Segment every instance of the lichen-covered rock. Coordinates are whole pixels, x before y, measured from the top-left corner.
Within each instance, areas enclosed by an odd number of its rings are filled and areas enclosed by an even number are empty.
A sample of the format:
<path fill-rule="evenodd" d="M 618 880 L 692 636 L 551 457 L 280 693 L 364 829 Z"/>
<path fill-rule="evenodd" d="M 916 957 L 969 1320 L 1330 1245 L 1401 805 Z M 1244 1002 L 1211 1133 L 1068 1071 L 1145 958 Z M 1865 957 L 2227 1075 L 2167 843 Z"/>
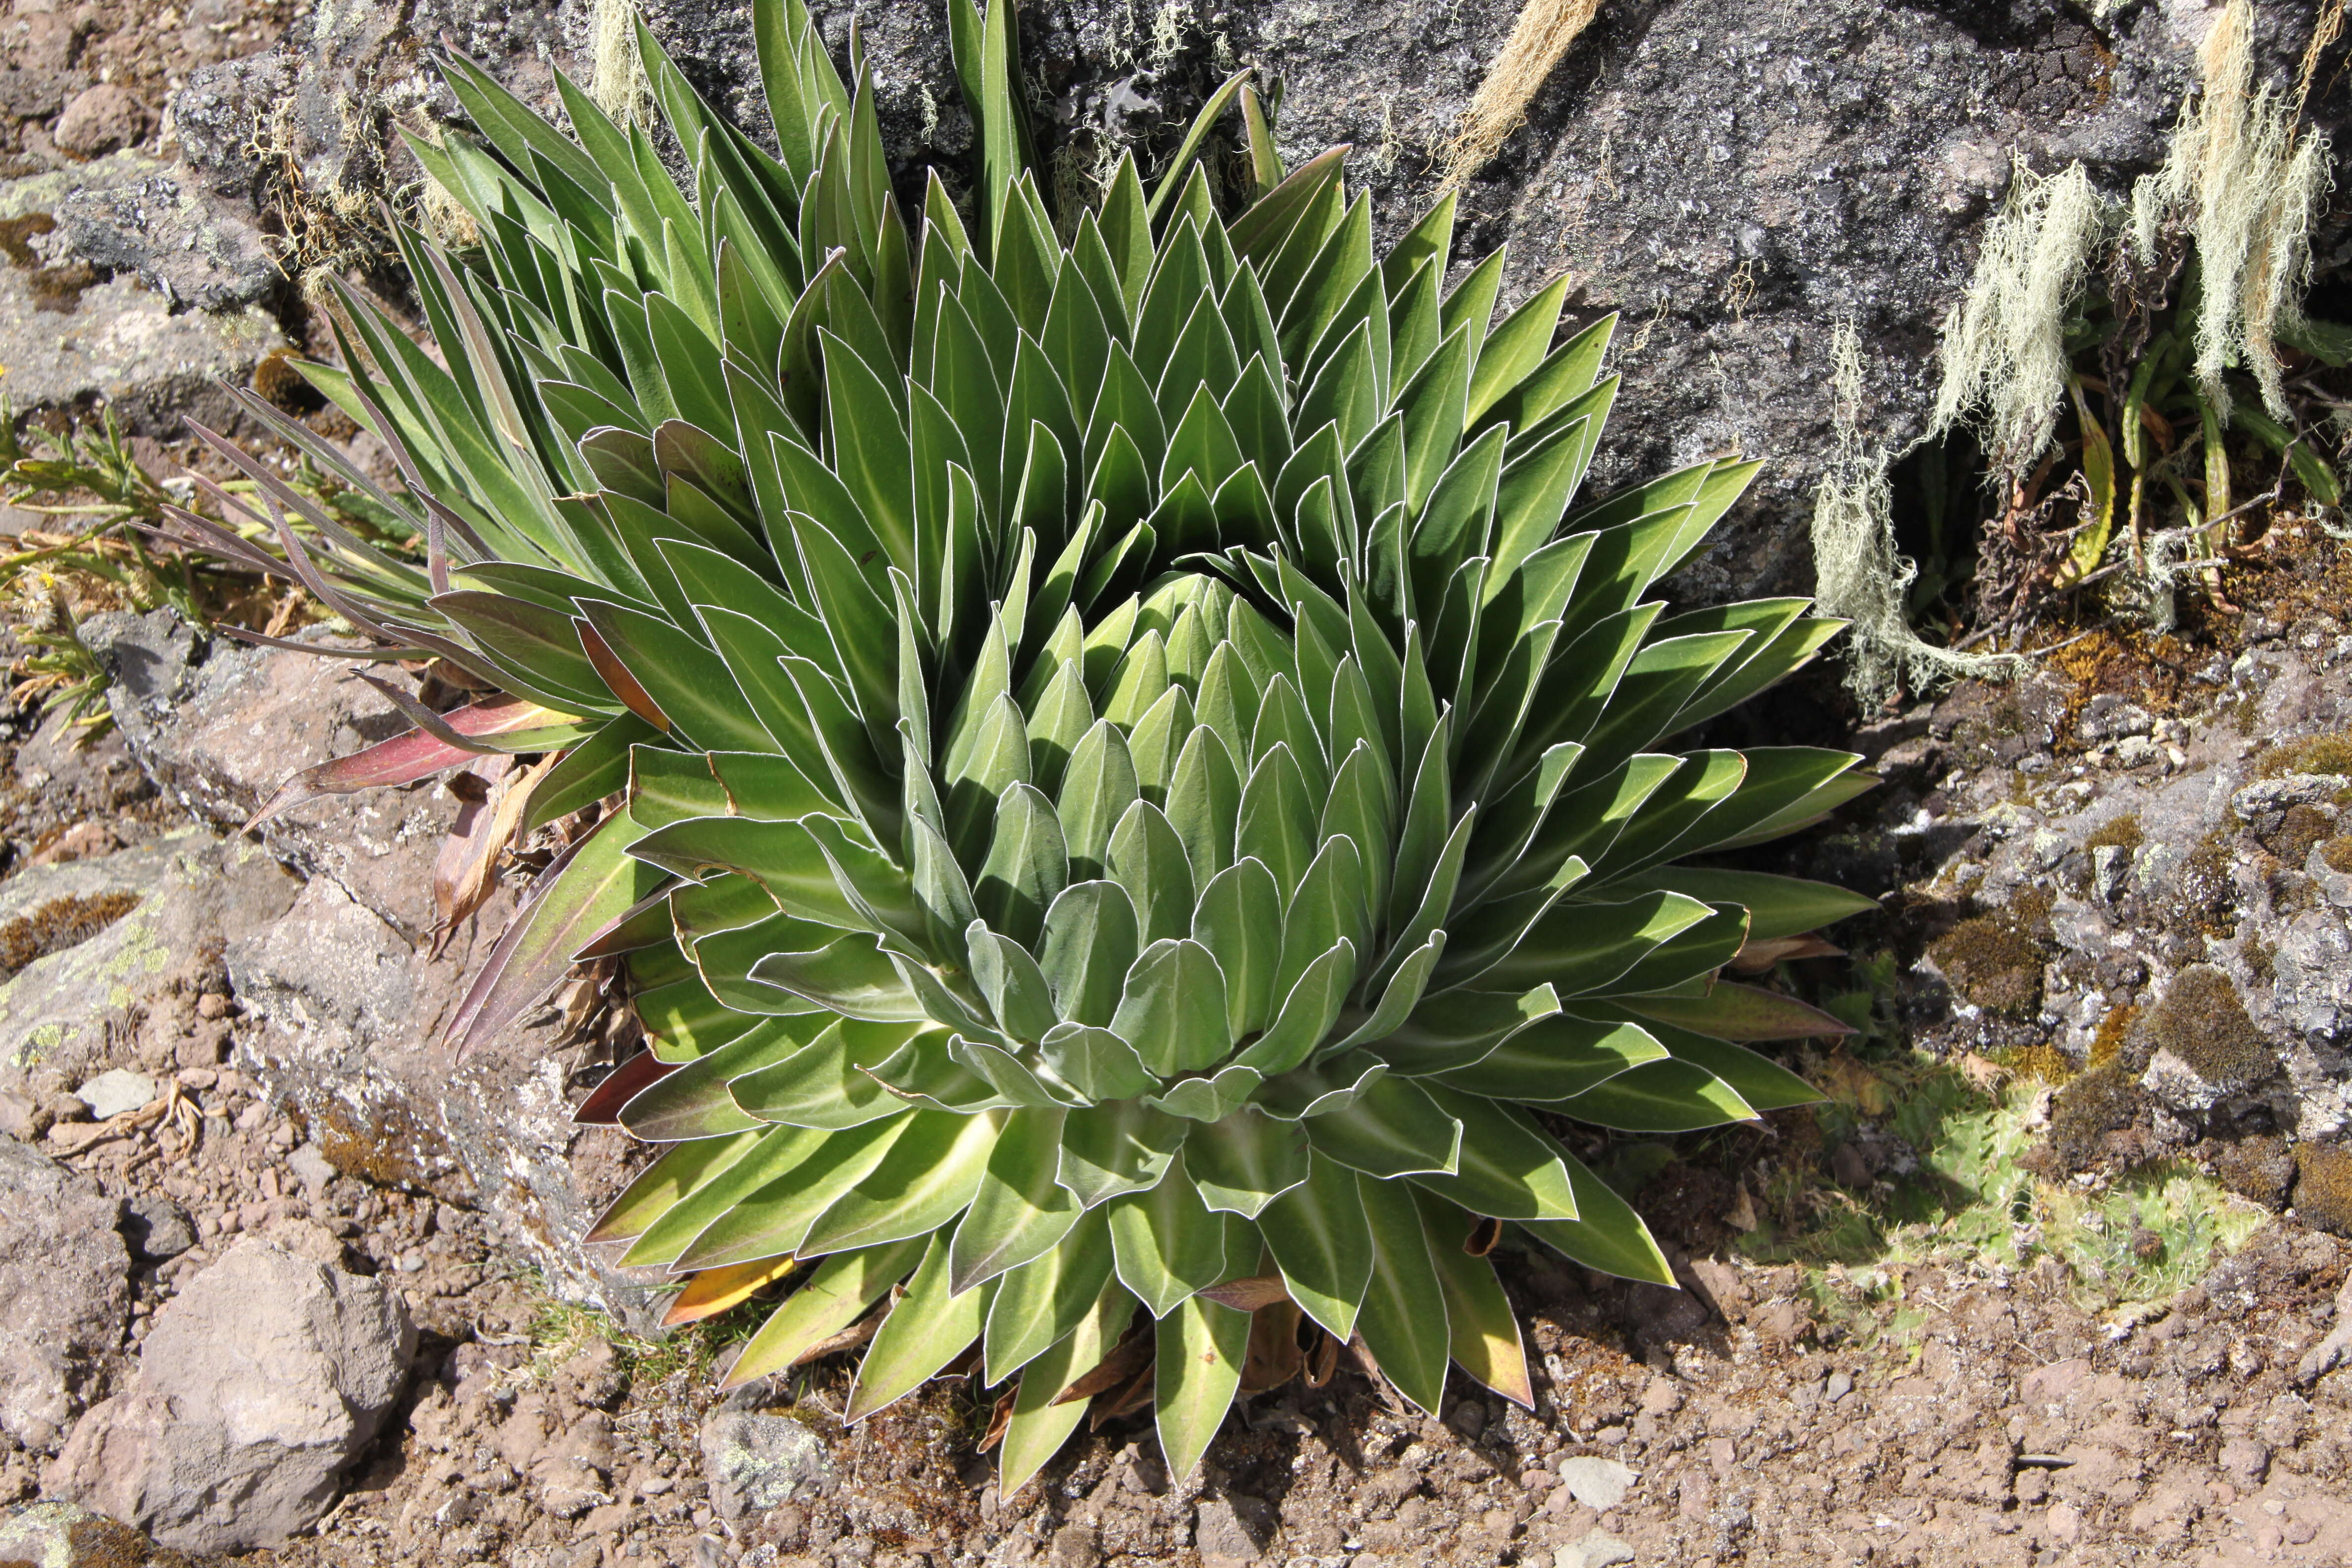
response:
<path fill-rule="evenodd" d="M 377 1280 L 359 1279 L 262 1242 L 247 1240 L 189 1281 L 157 1314 L 131 1386 L 88 1413 L 44 1478 L 46 1491 L 140 1527 L 165 1545 L 191 1552 L 240 1552 L 280 1543 L 326 1513 L 339 1489 L 341 1472 L 374 1435 L 405 1385 L 416 1334 L 398 1297 Z"/>
<path fill-rule="evenodd" d="M 116 1227 L 121 1205 L 101 1193 L 96 1184 L 15 1142 L 0 1138 L 0 1432 L 37 1452 L 54 1450 L 109 1355 L 120 1347 L 128 1309 L 128 1250 Z"/>
<path fill-rule="evenodd" d="M 803 1424 L 785 1415 L 722 1410 L 705 1419 L 700 1431 L 704 1474 L 716 1511 L 731 1524 L 756 1518 L 789 1501 L 806 1489 L 822 1486 L 834 1472 L 822 1441 Z"/>

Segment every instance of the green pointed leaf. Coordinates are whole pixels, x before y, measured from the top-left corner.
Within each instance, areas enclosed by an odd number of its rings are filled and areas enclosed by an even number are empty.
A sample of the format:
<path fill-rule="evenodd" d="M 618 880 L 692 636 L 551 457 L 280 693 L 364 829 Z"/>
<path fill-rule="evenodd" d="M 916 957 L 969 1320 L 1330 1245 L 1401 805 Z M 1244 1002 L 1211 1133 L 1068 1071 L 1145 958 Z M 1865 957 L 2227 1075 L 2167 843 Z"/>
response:
<path fill-rule="evenodd" d="M 1121 998 L 1108 1026 L 1133 1046 L 1148 1069 L 1163 1077 L 1209 1068 L 1223 1058 L 1232 1046 L 1225 981 L 1216 961 L 1205 946 L 1190 940 L 1158 940 L 1147 947 L 1126 973 Z"/>
<path fill-rule="evenodd" d="M 1135 1302 L 1121 1286 L 1108 1286 L 1074 1329 L 1023 1363 L 1022 1377 L 1000 1449 L 1000 1495 L 1013 1497 L 1051 1458 L 1087 1414 L 1088 1401 L 1055 1405 L 1057 1394 L 1108 1355 L 1134 1311 Z M 992 1356 L 989 1363 L 992 1382 L 1003 1375 Z M 992 1304 L 990 1320 L 992 1330 L 996 1320 Z"/>
<path fill-rule="evenodd" d="M 1163 1318 L 1195 1292 L 1231 1276 L 1225 1251 L 1225 1222 L 1203 1205 L 1180 1152 L 1154 1187 L 1112 1198 L 1106 1205 L 1118 1278 L 1158 1318 Z"/>
<path fill-rule="evenodd" d="M 1435 1415 L 1440 1408 L 1449 1352 L 1445 1298 L 1430 1253 L 1420 1212 L 1407 1186 L 1394 1182 L 1361 1182 L 1360 1189 L 1373 1245 L 1373 1269 L 1357 1321 L 1357 1330 L 1385 1376 L 1400 1394 L 1425 1414 Z"/>
<path fill-rule="evenodd" d="M 1464 1094 L 1425 1079 L 1420 1086 L 1444 1113 L 1462 1122 L 1459 1170 L 1454 1174 L 1418 1174 L 1410 1178 L 1423 1187 L 1476 1213 L 1506 1219 L 1577 1217 L 1559 1145 L 1514 1108 L 1482 1097 Z"/>
<path fill-rule="evenodd" d="M 1305 1314 L 1343 1341 L 1352 1336 L 1357 1314 L 1369 1287 L 1372 1265 L 1372 1240 L 1355 1171 L 1312 1153 L 1307 1180 L 1282 1194 L 1259 1215 L 1256 1222 L 1291 1296 Z"/>
<path fill-rule="evenodd" d="M 1165 1461 L 1172 1478 L 1189 1478 L 1213 1438 L 1238 1390 L 1249 1337 L 1251 1316 L 1196 1295 L 1158 1322 L 1156 1345 L 1155 1421 Z"/>
<path fill-rule="evenodd" d="M 1125 1313 L 1133 1311 L 1133 1299 L 1112 1281 L 1113 1261 L 1108 1233 L 1108 1216 L 1098 1208 L 1083 1212 L 1057 1247 L 999 1277 L 989 1309 L 985 1345 L 985 1376 L 991 1384 L 1001 1382 L 1065 1338 L 1101 1304 L 1116 1300 Z M 1054 1394 L 1096 1364 L 1089 1361 L 1070 1370 Z M 1122 1314 L 1112 1332 L 1126 1326 Z"/>
<path fill-rule="evenodd" d="M 905 1293 L 891 1309 L 862 1362 L 844 1415 L 846 1422 L 858 1422 L 910 1394 L 979 1338 L 983 1324 L 984 1293 L 976 1288 L 957 1293 L 950 1289 L 948 1237 L 934 1236 Z"/>
<path fill-rule="evenodd" d="M 728 1386 L 737 1386 L 798 1365 L 812 1352 L 856 1321 L 923 1258 L 927 1243 L 919 1238 L 832 1256 L 787 1299 L 751 1339 L 728 1371 Z"/>
<path fill-rule="evenodd" d="M 1063 1111 L 1058 1110 L 1021 1109 L 1007 1112 L 967 1212 L 957 1226 L 950 1245 L 950 1288 L 960 1293 L 1053 1250 L 1074 1227 L 1082 1210 L 1073 1194 L 1056 1184 Z"/>
<path fill-rule="evenodd" d="M 1577 1220 L 1521 1222 L 1528 1234 L 1580 1264 L 1599 1272 L 1675 1289 L 1678 1287 L 1671 1268 L 1640 1216 L 1626 1201 L 1573 1157 L 1563 1155 L 1580 1214 Z"/>
<path fill-rule="evenodd" d="M 1349 1103 L 1326 1113 L 1308 1115 L 1301 1122 L 1318 1153 L 1382 1182 L 1407 1175 L 1454 1175 L 1463 1167 L 1464 1124 L 1410 1079 L 1384 1075 L 1355 1094 Z"/>

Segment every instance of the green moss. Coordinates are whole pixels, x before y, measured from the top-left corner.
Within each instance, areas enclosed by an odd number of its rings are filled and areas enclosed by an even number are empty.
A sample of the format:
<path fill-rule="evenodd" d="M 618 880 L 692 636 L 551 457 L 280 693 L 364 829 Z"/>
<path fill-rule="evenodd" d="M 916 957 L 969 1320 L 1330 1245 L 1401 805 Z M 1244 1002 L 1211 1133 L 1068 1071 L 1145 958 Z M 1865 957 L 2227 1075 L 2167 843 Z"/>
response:
<path fill-rule="evenodd" d="M 1929 948 L 1930 955 L 1965 998 L 1979 1006 L 2011 1016 L 2027 1017 L 2038 1013 L 2042 998 L 2043 955 L 2038 947 L 2008 914 L 1981 915 L 1961 922 Z"/>
<path fill-rule="evenodd" d="M 2297 1178 L 2293 1197 L 2299 1214 L 2308 1222 L 2339 1236 L 2352 1237 L 2352 1148 L 2305 1142 L 2297 1149 Z"/>
<path fill-rule="evenodd" d="M 2257 777 L 2267 779 L 2295 773 L 2331 775 L 2352 775 L 2352 738 L 2321 734 L 2272 747 L 2262 757 L 2257 765 Z"/>
<path fill-rule="evenodd" d="M 2127 851 L 2135 851 L 2145 842 L 2146 835 L 2137 814 L 2127 814 L 2108 821 L 2091 834 L 2084 842 L 2085 851 L 2109 847 L 2120 847 Z"/>
<path fill-rule="evenodd" d="M 2334 834 L 2336 823 L 2334 816 L 2308 804 L 2297 804 L 2285 810 L 2281 826 L 2271 837 L 2266 846 L 2280 861 L 2289 868 L 2299 869 L 2305 864 L 2311 850 Z"/>
<path fill-rule="evenodd" d="M 2141 1068 L 2157 1050 L 2168 1049 L 2204 1079 L 2225 1093 L 2240 1093 L 2276 1075 L 2280 1066 L 2276 1052 L 2250 1018 L 2228 973 L 2210 963 L 2187 966 L 2137 1027 L 2126 1057 L 2134 1068 Z"/>
<path fill-rule="evenodd" d="M 2254 1134 L 2226 1142 L 2212 1152 L 2214 1173 L 2227 1188 L 2273 1211 L 2284 1205 L 2295 1173 L 2295 1163 L 2286 1140 L 2277 1134 Z"/>
<path fill-rule="evenodd" d="M 2055 1094 L 2052 1102 L 2049 1138 L 2050 1150 L 2063 1171 L 2070 1172 L 2090 1163 L 2103 1152 L 2105 1136 L 2129 1127 L 2144 1108 L 2147 1100 L 2133 1074 L 2119 1063 L 2111 1062 L 2082 1073 Z"/>

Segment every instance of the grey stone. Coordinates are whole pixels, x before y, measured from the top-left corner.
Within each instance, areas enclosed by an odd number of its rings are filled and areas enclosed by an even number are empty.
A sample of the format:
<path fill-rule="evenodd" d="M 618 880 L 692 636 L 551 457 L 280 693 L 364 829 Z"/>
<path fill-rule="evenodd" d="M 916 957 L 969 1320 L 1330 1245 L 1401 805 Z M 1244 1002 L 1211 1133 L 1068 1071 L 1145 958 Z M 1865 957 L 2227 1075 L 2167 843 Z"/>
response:
<path fill-rule="evenodd" d="M 1636 1560 L 1636 1554 L 1628 1543 L 1596 1529 L 1571 1545 L 1560 1548 L 1555 1554 L 1555 1568 L 1619 1568 Z"/>
<path fill-rule="evenodd" d="M 1638 1478 L 1638 1473 L 1619 1461 L 1591 1457 L 1578 1457 L 1562 1461 L 1559 1468 L 1562 1483 L 1578 1501 L 1597 1510 L 1608 1510 L 1620 1504 Z"/>
<path fill-rule="evenodd" d="M 191 1249 L 197 1242 L 194 1226 L 186 1212 L 172 1200 L 152 1193 L 137 1193 L 123 1201 L 120 1227 L 131 1252 L 141 1261 L 154 1263 L 174 1258 Z"/>
<path fill-rule="evenodd" d="M 218 313 L 174 311 L 172 301 L 127 275 L 90 282 L 91 274 L 48 268 L 38 275 L 16 265 L 0 265 L 0 354 L 12 405 L 20 412 L 43 408 L 82 408 L 102 402 L 131 435 L 177 436 L 187 417 L 234 428 L 243 426 L 236 405 L 222 386 L 245 383 L 262 358 L 289 342 L 276 320 L 255 306 Z M 4 188 L 16 182 L 0 182 L 0 216 L 50 210 Z M 43 179 L 40 189 L 54 190 L 55 181 Z"/>
<path fill-rule="evenodd" d="M 121 1343 L 128 1306 L 128 1252 L 116 1226 L 120 1206 L 89 1180 L 19 1143 L 0 1140 L 0 1429 L 29 1449 L 53 1451 Z"/>
<path fill-rule="evenodd" d="M 2101 693 L 2090 699 L 2075 727 L 2076 737 L 2088 746 L 2148 734 L 2154 723 L 2152 717 L 2144 708 L 2113 693 Z"/>
<path fill-rule="evenodd" d="M 244 924 L 221 943 L 231 983 L 252 1024 L 240 1038 L 273 1100 L 289 1103 L 306 1119 L 323 1161 L 373 1181 L 406 1183 L 486 1209 L 509 1243 L 529 1253 L 561 1295 L 603 1306 L 627 1322 L 647 1328 L 659 1281 L 631 1278 L 578 1244 L 606 1196 L 596 1182 L 625 1175 L 604 1152 L 619 1140 L 573 1126 L 551 1024 L 528 1021 L 454 1064 L 441 1037 L 457 1004 L 515 908 L 513 889 L 502 889 L 434 957 L 428 949 L 435 859 L 457 808 L 446 792 L 431 783 L 312 801 L 273 816 L 259 830 L 267 852 L 310 879 L 306 885 L 280 877 L 285 894 L 268 920 Z M 404 731 L 408 721 L 333 658 L 201 641 L 166 611 L 142 616 L 93 617 L 93 636 L 115 673 L 111 710 L 133 755 L 163 792 L 223 828 L 247 823 L 293 771 Z"/>
<path fill-rule="evenodd" d="M 338 1494 L 341 1472 L 374 1435 L 403 1391 L 416 1334 L 398 1297 L 376 1280 L 358 1279 L 258 1240 L 245 1240 L 191 1280 L 157 1314 L 131 1386 L 85 1415 L 44 1479 L 46 1492 L 137 1525 L 166 1546 L 194 1552 L 240 1552 L 279 1543 L 323 1516 Z"/>
<path fill-rule="evenodd" d="M 116 1068 L 99 1074 L 84 1082 L 76 1092 L 84 1104 L 89 1106 L 92 1119 L 101 1121 L 142 1109 L 154 1100 L 160 1091 L 152 1077 L 126 1068 Z"/>
<path fill-rule="evenodd" d="M 184 834 L 102 856 L 52 865 L 27 865 L 0 883 L 0 981 L 40 959 L 91 939 L 169 882 L 194 838 Z"/>
<path fill-rule="evenodd" d="M 1204 1568 L 1244 1568 L 1259 1561 L 1273 1538 L 1277 1521 L 1272 1509 L 1262 1500 L 1246 1495 L 1232 1494 L 1202 1500 L 1195 1510 L 1194 1542 Z"/>
<path fill-rule="evenodd" d="M 704 1477 L 715 1511 L 730 1524 L 760 1516 L 809 1489 L 823 1488 L 833 1477 L 833 1465 L 822 1441 L 807 1426 L 789 1416 L 722 1410 L 705 1419 L 700 1431 Z"/>
<path fill-rule="evenodd" d="M 111 1054 L 111 1041 L 139 1010 L 174 987 L 185 985 L 216 962 L 224 946 L 280 917 L 291 901 L 298 886 L 260 847 L 246 842 L 224 843 L 200 832 L 188 831 L 121 855 L 137 857 L 142 880 L 154 869 L 150 855 L 164 856 L 164 865 L 137 905 L 84 940 L 37 958 L 0 986 L 0 1067 L 50 1066 L 74 1079 L 104 1063 Z M 108 865 L 119 857 L 53 868 L 59 873 Z"/>
<path fill-rule="evenodd" d="M 99 269 L 134 275 L 171 305 L 207 311 L 232 310 L 264 300 L 287 281 L 271 247 L 245 210 L 212 195 L 173 166 L 152 161 L 130 166 L 121 176 L 80 186 L 58 202 L 54 215 L 72 253 Z"/>

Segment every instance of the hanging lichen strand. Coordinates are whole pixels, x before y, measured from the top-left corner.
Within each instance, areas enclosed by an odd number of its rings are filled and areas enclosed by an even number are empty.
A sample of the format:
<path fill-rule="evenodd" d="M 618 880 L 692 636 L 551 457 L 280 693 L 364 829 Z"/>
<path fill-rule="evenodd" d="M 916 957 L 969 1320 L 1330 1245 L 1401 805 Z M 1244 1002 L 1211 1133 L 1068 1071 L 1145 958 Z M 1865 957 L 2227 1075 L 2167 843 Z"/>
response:
<path fill-rule="evenodd" d="M 1003 1485 L 1033 1475 L 1099 1394 L 1115 1409 L 1150 1405 L 1172 1469 L 1194 1465 L 1239 1389 L 1252 1331 L 1294 1347 L 1302 1317 L 1433 1410 L 1451 1361 L 1511 1398 L 1531 1396 L 1517 1330 L 1486 1251 L 1498 1221 L 1596 1269 L 1670 1281 L 1642 1221 L 1551 1136 L 1548 1117 L 1656 1133 L 1712 1125 L 1814 1097 L 1745 1043 L 1840 1031 L 1822 1014 L 1718 973 L 1759 969 L 1868 901 L 1823 885 L 1677 862 L 1790 832 L 1868 786 L 1849 752 L 1658 749 L 1803 664 L 1836 629 L 1792 598 L 1669 614 L 1643 594 L 1696 551 L 1754 465 L 1709 461 L 1570 512 L 1612 394 L 1606 320 L 1555 343 L 1563 284 L 1495 321 L 1499 254 L 1446 290 L 1450 197 L 1381 257 L 1334 151 L 1285 174 L 1240 78 L 1215 97 L 1151 196 L 1129 162 L 1101 205 L 1058 230 L 1042 204 L 1012 83 L 1012 6 L 955 4 L 957 58 L 982 134 L 973 228 L 934 180 L 919 217 L 894 201 L 854 33 L 848 89 L 795 0 L 753 10 L 777 153 L 715 116 L 640 30 L 651 95 L 696 176 L 677 189 L 642 128 L 614 124 L 566 82 L 567 137 L 460 61 L 447 72 L 478 133 L 415 151 L 479 227 L 481 248 L 457 256 L 404 237 L 438 359 L 354 299 L 342 363 L 308 374 L 398 455 L 408 492 L 364 491 L 425 538 L 425 568 L 372 553 L 308 510 L 325 548 L 279 530 L 313 591 L 391 647 L 431 650 L 507 693 L 293 781 L 281 799 L 415 775 L 481 749 L 566 753 L 533 791 L 527 821 L 591 821 L 500 943 L 452 1030 L 462 1047 L 504 1028 L 580 958 L 623 957 L 652 1050 L 618 1069 L 588 1109 L 664 1147 L 593 1236 L 685 1281 L 674 1321 L 798 1280 L 734 1364 L 738 1381 L 793 1364 L 882 1309 L 847 1414 L 869 1415 L 953 1363 L 1002 1388 Z M 1227 217 L 1196 153 L 1238 94 L 1256 179 Z M 262 511 L 307 504 L 253 463 Z M 278 427 L 358 489 L 368 481 L 284 420 Z"/>

